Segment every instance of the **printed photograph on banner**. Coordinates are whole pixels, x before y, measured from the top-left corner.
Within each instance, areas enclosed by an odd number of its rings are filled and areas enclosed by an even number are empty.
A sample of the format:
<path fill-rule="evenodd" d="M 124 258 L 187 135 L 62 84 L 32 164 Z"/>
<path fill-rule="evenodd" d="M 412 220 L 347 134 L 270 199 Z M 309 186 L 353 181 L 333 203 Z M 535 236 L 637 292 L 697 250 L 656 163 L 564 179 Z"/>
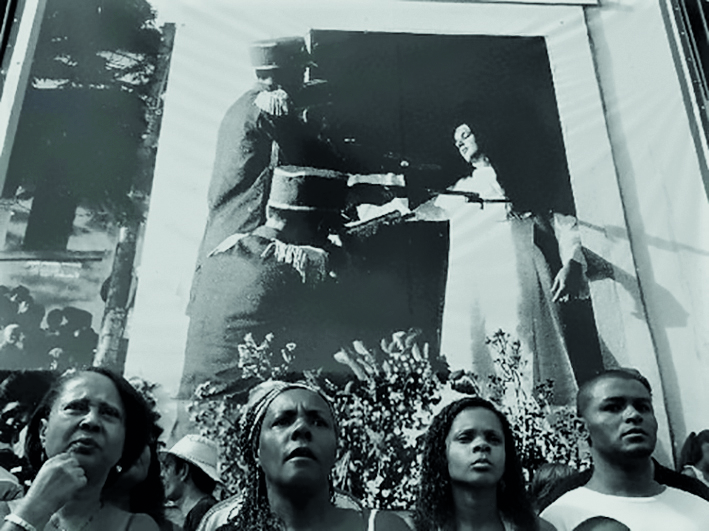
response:
<path fill-rule="evenodd" d="M 208 212 L 188 308 L 189 323 L 181 391 L 187 397 L 201 382 L 227 382 L 251 376 L 244 343 L 247 334 L 257 346 L 268 338 L 270 361 L 296 371 L 319 369 L 333 378 L 349 378 L 361 354 L 385 363 L 388 353 L 380 346 L 396 333 L 412 333 L 440 370 L 465 370 L 480 375 L 496 375 L 495 360 L 500 354 L 522 357 L 530 384 L 554 381 L 554 399 L 565 404 L 574 397 L 576 377 L 591 374 L 602 364 L 594 322 L 545 38 L 372 32 L 312 29 L 304 35 L 283 35 L 248 44 L 255 86 L 233 101 L 220 123 L 207 198 Z"/>
<path fill-rule="evenodd" d="M 542 396 L 545 407 L 570 406 L 579 383 L 602 368 L 609 356 L 598 337 L 589 287 L 590 265 L 580 236 L 564 127 L 568 123 L 568 89 L 558 89 L 568 77 L 584 78 L 558 68 L 571 62 L 576 51 L 561 52 L 556 20 L 517 6 L 510 21 L 466 29 L 453 11 L 488 13 L 479 20 L 500 20 L 498 7 L 397 4 L 397 22 L 375 22 L 355 3 L 336 11 L 315 1 L 297 12 L 275 1 L 268 17 L 248 2 L 238 6 L 218 4 L 208 8 L 184 4 L 172 13 L 180 22 L 174 46 L 141 271 L 149 280 L 138 287 L 126 368 L 160 384 L 183 403 L 228 396 L 242 404 L 253 386 L 267 379 L 315 379 L 336 394 L 346 387 L 393 385 L 385 394 L 399 396 L 395 386 L 432 392 L 427 408 L 447 392 L 473 392 L 512 402 Z M 176 431 L 195 428 L 185 416 Z M 575 37 L 584 20 L 568 26 Z M 440 29 L 431 31 L 427 13 Z M 567 102 L 562 114 L 559 93 Z"/>
<path fill-rule="evenodd" d="M 100 363 L 122 372 L 125 363 L 128 328 L 137 282 L 137 270 L 147 214 L 161 119 L 162 105 L 175 25 L 160 25 L 149 2 L 94 1 L 80 2 L 44 1 L 11 3 L 3 34 L 3 148 L 0 171 L 0 323 L 0 371 L 42 371 L 58 374 L 68 369 Z"/>
<path fill-rule="evenodd" d="M 317 1 L 292 9 L 282 3 L 198 6 L 187 3 L 172 7 L 177 26 L 131 333 L 126 369 L 160 385 L 170 401 L 171 439 L 195 431 L 221 441 L 225 483 L 236 492 L 246 487 L 239 463 L 244 456 L 234 429 L 258 386 L 272 380 L 309 382 L 331 398 L 338 418 L 345 419 L 338 443 L 342 457 L 333 471 L 333 484 L 375 507 L 410 507 L 418 475 L 409 465 L 418 459 L 420 439 L 438 410 L 458 396 L 473 394 L 492 400 L 508 415 L 523 446 L 521 458 L 528 473 L 551 455 L 578 465 L 586 462 L 572 408 L 577 386 L 612 359 L 599 339 L 589 287 L 596 265 L 582 243 L 574 189 L 589 178 L 578 159 L 589 153 L 587 130 L 569 102 L 593 90 L 596 79 L 580 58 L 587 49 L 582 17 L 561 18 L 572 10 L 551 13 L 519 7 L 393 3 L 389 15 L 352 3 L 335 9 Z"/>

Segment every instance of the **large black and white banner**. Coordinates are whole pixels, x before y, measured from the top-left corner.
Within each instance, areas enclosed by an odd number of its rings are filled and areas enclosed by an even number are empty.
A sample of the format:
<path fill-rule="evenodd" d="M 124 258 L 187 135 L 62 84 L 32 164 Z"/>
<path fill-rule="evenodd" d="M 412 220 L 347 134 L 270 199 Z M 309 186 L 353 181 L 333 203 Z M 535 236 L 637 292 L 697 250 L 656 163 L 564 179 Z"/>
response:
<path fill-rule="evenodd" d="M 270 368 L 323 369 L 334 378 L 367 378 L 367 371 L 407 367 L 391 345 L 402 341 L 415 362 L 460 380 L 511 382 L 528 397 L 542 386 L 551 407 L 572 405 L 578 384 L 605 367 L 635 366 L 653 382 L 661 427 L 661 454 L 668 461 L 685 434 L 709 424 L 705 414 L 690 406 L 708 398 L 699 378 L 709 372 L 707 316 L 709 255 L 704 228 L 709 215 L 700 164 L 707 145 L 695 125 L 699 111 L 684 83 L 684 59 L 674 46 L 675 28 L 665 2 L 630 1 L 623 9 L 594 1 L 386 2 L 186 1 L 154 2 L 160 22 L 175 22 L 176 32 L 166 80 L 153 179 L 121 179 L 123 175 L 140 175 L 141 139 L 130 127 L 139 121 L 131 90 L 96 91 L 100 81 L 74 80 L 73 91 L 59 91 L 62 71 L 32 78 L 2 198 L 7 256 L 3 260 L 2 282 L 16 310 L 29 293 L 47 310 L 41 330 L 73 324 L 72 338 L 95 344 L 114 254 L 129 207 L 110 201 L 110 216 L 95 215 L 107 192 L 136 199 L 135 185 L 147 214 L 140 228 L 123 347 L 127 344 L 126 373 L 159 384 L 164 417 L 171 422 L 172 403 L 205 381 L 232 382 L 266 374 L 257 359 L 267 351 Z M 241 235 L 204 244 L 205 229 L 216 208 L 212 192 L 220 170 L 260 149 L 235 112 L 236 102 L 249 93 L 265 115 L 291 114 L 320 147 L 307 156 L 288 159 L 287 141 L 260 162 L 268 178 L 282 165 L 334 170 L 348 185 L 338 224 L 327 241 L 279 240 L 275 231 L 233 230 Z M 304 43 L 300 84 L 283 108 L 259 92 L 251 44 L 296 37 Z M 20 330 L 6 327 L 6 351 L 18 346 Z M 271 180 L 257 194 L 263 217 Z M 115 56 L 98 54 L 118 69 L 127 67 Z M 229 188 L 230 199 L 255 192 Z M 248 248 L 259 265 L 237 256 Z M 41 158 L 30 139 L 42 136 Z M 106 192 L 105 182 L 129 187 Z M 81 155 L 88 144 L 94 156 Z"/>

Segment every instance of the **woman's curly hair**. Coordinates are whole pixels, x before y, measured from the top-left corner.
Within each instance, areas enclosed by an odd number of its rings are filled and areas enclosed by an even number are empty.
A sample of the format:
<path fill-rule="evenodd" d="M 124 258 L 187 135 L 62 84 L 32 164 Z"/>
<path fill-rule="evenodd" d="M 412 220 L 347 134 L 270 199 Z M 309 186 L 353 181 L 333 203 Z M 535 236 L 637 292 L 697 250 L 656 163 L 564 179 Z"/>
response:
<path fill-rule="evenodd" d="M 462 411 L 472 408 L 484 408 L 494 413 L 500 421 L 504 435 L 505 455 L 505 468 L 498 486 L 497 504 L 500 514 L 519 530 L 537 531 L 538 523 L 525 489 L 525 484 L 512 430 L 505 416 L 490 402 L 481 397 L 464 397 L 450 404 L 435 416 L 425 435 L 418 491 L 413 513 L 415 531 L 427 531 L 455 529 L 455 510 L 447 460 L 446 439 L 454 420 Z"/>

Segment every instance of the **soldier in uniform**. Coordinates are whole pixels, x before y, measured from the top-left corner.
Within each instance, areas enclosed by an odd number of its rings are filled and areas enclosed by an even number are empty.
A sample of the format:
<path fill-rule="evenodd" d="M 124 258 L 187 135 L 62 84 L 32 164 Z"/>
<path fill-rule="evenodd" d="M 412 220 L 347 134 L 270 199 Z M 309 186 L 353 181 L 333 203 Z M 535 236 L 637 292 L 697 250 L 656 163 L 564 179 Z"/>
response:
<path fill-rule="evenodd" d="M 214 167 L 208 194 L 209 215 L 198 259 L 198 266 L 213 248 L 230 234 L 250 232 L 264 222 L 272 169 L 276 163 L 293 164 L 300 155 L 296 146 L 301 134 L 297 118 L 292 110 L 292 94 L 302 89 L 307 54 L 303 37 L 289 37 L 270 41 L 261 41 L 251 45 L 250 54 L 258 80 L 255 86 L 240 97 L 228 110 L 220 125 Z"/>
<path fill-rule="evenodd" d="M 287 343 L 295 343 L 291 370 L 323 368 L 327 372 L 347 369 L 332 358 L 342 344 L 355 337 L 356 332 L 346 330 L 350 321 L 347 300 L 339 292 L 338 273 L 346 261 L 342 250 L 327 237 L 340 226 L 347 189 L 347 176 L 331 170 L 288 166 L 275 168 L 267 206 L 267 221 L 247 234 L 235 233 L 223 240 L 204 260 L 201 266 L 200 288 L 195 292 L 192 303 L 181 389 L 181 396 L 188 397 L 201 382 L 225 383 L 246 376 L 240 364 L 239 345 L 249 333 L 259 342 L 268 334 L 275 334 L 274 351 L 278 352 Z"/>

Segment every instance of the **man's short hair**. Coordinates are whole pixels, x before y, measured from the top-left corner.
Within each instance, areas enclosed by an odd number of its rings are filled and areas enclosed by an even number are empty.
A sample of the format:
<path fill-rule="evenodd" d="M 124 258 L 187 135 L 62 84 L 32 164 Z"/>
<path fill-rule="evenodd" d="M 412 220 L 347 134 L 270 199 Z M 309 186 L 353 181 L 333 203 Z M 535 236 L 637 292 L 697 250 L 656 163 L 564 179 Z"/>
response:
<path fill-rule="evenodd" d="M 627 380 L 636 381 L 642 384 L 647 390 L 650 395 L 652 395 L 652 390 L 649 382 L 638 370 L 631 368 L 620 368 L 616 369 L 611 369 L 598 374 L 581 385 L 577 393 L 576 406 L 577 404 L 577 414 L 583 418 L 591 398 L 591 394 L 597 383 L 604 380 L 613 378 Z"/>

